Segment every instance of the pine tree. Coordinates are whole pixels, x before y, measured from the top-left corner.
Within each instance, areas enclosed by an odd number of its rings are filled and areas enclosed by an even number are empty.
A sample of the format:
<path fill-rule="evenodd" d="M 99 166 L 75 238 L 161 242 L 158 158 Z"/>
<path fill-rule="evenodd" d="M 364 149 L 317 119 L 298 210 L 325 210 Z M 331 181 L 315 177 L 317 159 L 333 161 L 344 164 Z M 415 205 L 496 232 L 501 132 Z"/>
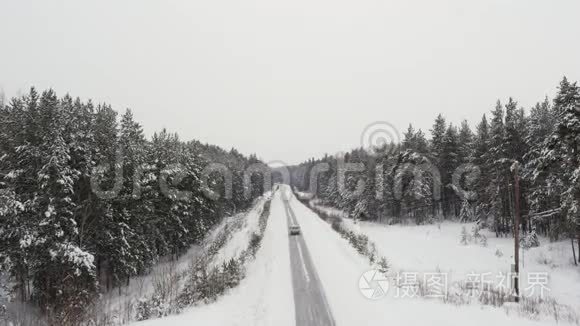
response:
<path fill-rule="evenodd" d="M 442 194 L 441 198 L 434 208 L 434 215 L 440 213 L 444 215 L 447 214 L 445 191 L 444 185 L 446 184 L 445 172 L 443 167 L 445 158 L 443 156 L 444 139 L 447 131 L 447 124 L 443 116 L 439 114 L 436 119 L 431 130 L 430 154 L 433 164 L 435 164 L 441 173 L 441 185 L 438 192 Z"/>
<path fill-rule="evenodd" d="M 544 149 L 546 141 L 554 131 L 556 122 L 556 116 L 547 97 L 542 103 L 538 103 L 530 110 L 529 125 L 525 139 L 526 144 L 528 144 L 529 150 L 524 156 L 525 164 L 523 174 L 525 182 L 531 186 L 528 197 L 529 204 L 531 213 L 539 213 L 548 211 L 559 207 L 559 197 L 563 190 L 560 186 L 559 177 L 560 173 L 535 175 L 536 168 L 541 162 L 541 154 Z M 550 220 L 546 218 L 537 218 L 533 221 L 529 220 L 529 228 L 535 232 L 539 230 L 545 235 L 549 234 Z M 552 166 L 551 170 L 559 169 L 562 167 Z"/>
<path fill-rule="evenodd" d="M 154 246 L 157 232 L 152 221 L 155 217 L 150 202 L 142 201 L 142 196 L 144 181 L 154 176 L 151 172 L 151 165 L 146 162 L 147 143 L 141 125 L 135 121 L 131 110 L 127 110 L 121 118 L 119 140 L 119 149 L 122 155 L 123 186 L 114 203 L 113 215 L 116 220 L 128 225 L 131 230 L 130 235 L 127 240 L 131 249 L 130 257 L 134 260 L 135 268 L 139 274 L 149 268 L 151 264 L 159 258 L 157 250 Z M 130 275 L 120 275 L 119 277 L 128 278 Z"/>
<path fill-rule="evenodd" d="M 442 152 L 440 158 L 440 164 L 442 183 L 444 186 L 443 194 L 444 206 L 444 214 L 447 216 L 459 216 L 460 203 L 456 194 L 452 186 L 452 175 L 453 173 L 459 165 L 459 140 L 457 130 L 454 126 L 450 124 L 444 136 Z"/>
<path fill-rule="evenodd" d="M 580 90 L 576 83 L 570 83 L 565 77 L 560 84 L 559 91 L 554 101 L 554 108 L 557 118 L 557 124 L 555 130 L 552 135 L 546 143 L 546 147 L 542 152 L 540 159 L 540 164 L 536 171 L 536 175 L 546 171 L 554 173 L 554 170 L 548 171 L 552 167 L 558 165 L 566 166 L 572 168 L 560 170 L 563 174 L 559 175 L 563 188 L 560 199 L 562 213 L 566 217 L 565 226 L 570 236 L 580 238 L 580 134 Z"/>
<path fill-rule="evenodd" d="M 6 205 L 2 212 L 2 231 L 0 235 L 0 248 L 6 248 L 0 252 L 1 259 L 10 261 L 10 274 L 16 283 L 15 289 L 23 302 L 31 299 L 32 291 L 33 272 L 36 254 L 35 250 L 38 239 L 38 233 L 37 229 L 40 209 L 38 202 L 39 182 L 37 176 L 41 163 L 40 140 L 38 122 L 40 118 L 38 108 L 38 94 L 33 87 L 28 94 L 19 99 L 13 99 L 8 107 L 2 111 L 8 115 L 1 121 L 5 124 L 2 129 L 7 137 L 2 143 L 3 147 L 2 161 L 0 160 L 2 176 L 3 199 Z"/>
<path fill-rule="evenodd" d="M 74 192 L 74 184 L 78 179 L 79 173 L 70 166 L 70 151 L 63 137 L 64 127 L 64 112 L 54 92 L 50 90 L 42 94 L 39 104 L 41 131 L 41 151 L 42 155 L 41 166 L 38 175 L 40 190 L 38 200 L 41 215 L 38 220 L 38 245 L 35 250 L 37 264 L 33 265 L 34 284 L 36 292 L 35 296 L 41 305 L 50 305 L 66 311 L 65 315 L 69 316 L 73 310 L 75 314 L 81 314 L 84 306 L 91 301 L 97 287 L 94 262 L 94 256 L 77 245 L 78 228 L 74 218 L 76 206 L 73 200 Z M 53 288 L 55 283 L 59 284 L 60 291 L 54 292 Z"/>
<path fill-rule="evenodd" d="M 458 153 L 459 157 L 459 161 L 462 163 L 471 163 L 474 159 L 474 135 L 466 119 L 461 124 L 458 137 L 459 147 Z"/>
<path fill-rule="evenodd" d="M 477 203 L 476 208 L 476 212 L 479 212 L 477 217 L 480 221 L 486 219 L 490 209 L 489 205 L 490 201 L 487 195 L 487 187 L 490 182 L 490 165 L 486 162 L 489 149 L 490 141 L 489 128 L 489 124 L 485 115 L 484 114 L 481 121 L 477 126 L 477 130 L 474 141 L 474 163 L 480 171 L 480 175 L 477 181 L 475 191 Z"/>
<path fill-rule="evenodd" d="M 522 162 L 524 153 L 527 152 L 526 145 L 524 142 L 526 127 L 526 122 L 524 118 L 523 110 L 517 110 L 517 103 L 511 97 L 506 105 L 504 144 L 504 156 L 506 159 L 515 160 Z"/>
<path fill-rule="evenodd" d="M 13 99 L 6 105 L 0 105 L 0 264 L 7 268 L 19 300 L 37 303 L 42 311 L 50 311 L 52 317 L 65 324 L 79 324 L 88 307 L 97 294 L 130 281 L 130 277 L 144 273 L 162 256 L 178 255 L 192 244 L 202 241 L 209 229 L 225 215 L 251 206 L 260 189 L 250 198 L 242 197 L 244 171 L 251 163 L 260 163 L 256 156 L 247 157 L 234 150 L 226 151 L 214 145 L 203 145 L 195 141 L 184 143 L 174 134 L 162 131 L 149 142 L 130 111 L 123 115 L 119 129 L 116 112 L 107 104 L 94 105 L 67 95 L 59 99 L 51 89 L 40 95 L 34 88 L 25 96 Z M 233 172 L 234 198 L 222 197 L 219 203 L 206 198 L 201 180 L 201 170 L 210 162 L 223 163 Z M 165 176 L 169 190 L 162 191 L 160 176 Z M 122 182 L 118 188 L 117 179 Z"/>
<path fill-rule="evenodd" d="M 498 236 L 505 235 L 509 232 L 511 221 L 511 211 L 509 203 L 510 194 L 510 190 L 509 186 L 510 182 L 509 167 L 511 164 L 506 157 L 507 153 L 505 140 L 506 138 L 506 133 L 504 121 L 504 110 L 499 100 L 495 109 L 492 113 L 492 119 L 490 127 L 490 136 L 489 149 L 488 153 L 485 157 L 487 168 L 490 178 L 486 191 L 486 196 L 489 201 L 489 211 L 494 219 L 494 224 L 493 228 Z"/>
<path fill-rule="evenodd" d="M 413 149 L 414 145 L 415 133 L 415 131 L 412 125 L 413 124 L 409 124 L 407 131 L 403 134 L 404 138 L 403 140 L 402 147 L 404 149 Z"/>
<path fill-rule="evenodd" d="M 410 149 L 419 154 L 426 155 L 428 151 L 428 143 L 426 139 L 425 135 L 420 128 L 417 132 L 410 123 L 406 133 L 404 133 L 404 139 L 402 145 L 402 150 Z"/>
<path fill-rule="evenodd" d="M 463 222 L 469 222 L 474 220 L 475 218 L 473 209 L 471 205 L 467 199 L 463 199 L 461 209 L 459 216 L 460 220 Z"/>
<path fill-rule="evenodd" d="M 431 136 L 432 134 L 431 143 L 431 153 L 432 157 L 436 158 L 440 158 L 443 148 L 444 137 L 447 130 L 447 124 L 443 116 L 440 113 L 437 117 L 431 130 Z"/>
<path fill-rule="evenodd" d="M 428 153 L 428 141 L 427 141 L 425 133 L 420 129 L 416 132 L 415 137 L 415 151 L 420 154 L 423 155 L 427 155 Z"/>
<path fill-rule="evenodd" d="M 5 98 L 5 94 L 3 90 L 3 89 L 0 88 L 0 109 L 2 109 L 4 107 L 6 99 Z"/>

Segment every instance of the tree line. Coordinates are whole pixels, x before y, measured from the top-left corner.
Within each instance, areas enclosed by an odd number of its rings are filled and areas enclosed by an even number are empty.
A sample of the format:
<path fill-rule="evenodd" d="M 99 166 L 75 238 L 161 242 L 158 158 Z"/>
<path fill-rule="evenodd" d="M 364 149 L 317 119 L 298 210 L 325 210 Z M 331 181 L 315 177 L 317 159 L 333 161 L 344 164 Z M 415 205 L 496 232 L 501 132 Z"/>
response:
<path fill-rule="evenodd" d="M 162 130 L 148 139 L 129 109 L 120 116 L 107 104 L 96 104 L 66 95 L 60 98 L 50 89 L 39 94 L 33 87 L 28 94 L 0 103 L 0 266 L 11 278 L 14 294 L 18 299 L 35 304 L 58 320 L 71 315 L 81 314 L 99 293 L 130 282 L 131 277 L 144 274 L 163 257 L 175 257 L 203 239 L 210 229 L 223 217 L 248 208 L 263 189 L 263 176 L 253 175 L 250 179 L 252 191 L 246 194 L 245 171 L 248 166 L 262 163 L 255 155 L 245 156 L 234 149 L 228 151 L 196 141 L 183 141 L 175 134 Z M 228 169 L 230 186 L 222 174 L 214 173 L 204 179 L 202 174 L 205 166 L 217 163 Z M 206 195 L 210 188 L 223 196 L 214 197 Z M 222 195 L 228 185 L 233 190 L 230 196 Z M 171 185 L 172 191 L 164 190 L 162 181 Z M 180 190 L 188 196 L 178 196 Z"/>
<path fill-rule="evenodd" d="M 323 204 L 343 209 L 355 218 L 396 222 L 411 219 L 420 224 L 437 219 L 457 219 L 475 221 L 488 226 L 499 236 L 512 235 L 515 207 L 514 177 L 517 167 L 521 188 L 520 197 L 522 217 L 521 226 L 524 233 L 540 233 L 554 240 L 568 237 L 572 239 L 580 237 L 580 87 L 564 78 L 553 101 L 546 98 L 525 111 L 512 97 L 504 103 L 498 101 L 490 114 L 484 114 L 474 132 L 466 120 L 458 126 L 450 123 L 440 113 L 436 118 L 430 131 L 431 137 L 409 125 L 400 142 L 393 142 L 372 148 L 360 148 L 338 155 L 326 155 L 322 158 L 312 159 L 292 167 L 291 184 L 301 191 L 311 191 L 317 200 Z M 344 171 L 344 166 L 350 163 L 362 163 L 365 169 L 357 171 Z"/>

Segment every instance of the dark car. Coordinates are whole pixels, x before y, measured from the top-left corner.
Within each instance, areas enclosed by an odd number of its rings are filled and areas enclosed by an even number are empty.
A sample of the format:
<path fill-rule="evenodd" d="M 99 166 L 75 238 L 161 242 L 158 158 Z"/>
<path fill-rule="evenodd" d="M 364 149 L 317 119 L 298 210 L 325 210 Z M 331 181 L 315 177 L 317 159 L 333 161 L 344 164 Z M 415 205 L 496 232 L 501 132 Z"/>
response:
<path fill-rule="evenodd" d="M 297 225 L 291 225 L 289 228 L 289 234 L 292 235 L 300 235 L 301 231 L 299 226 Z"/>

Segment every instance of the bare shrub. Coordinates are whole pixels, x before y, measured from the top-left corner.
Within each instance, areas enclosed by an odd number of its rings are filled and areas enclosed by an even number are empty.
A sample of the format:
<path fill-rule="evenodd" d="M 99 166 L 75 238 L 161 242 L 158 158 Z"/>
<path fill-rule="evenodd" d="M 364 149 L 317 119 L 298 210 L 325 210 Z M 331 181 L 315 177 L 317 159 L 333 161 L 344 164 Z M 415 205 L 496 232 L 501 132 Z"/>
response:
<path fill-rule="evenodd" d="M 545 254 L 543 251 L 540 251 L 537 257 L 536 256 L 536 261 L 538 264 L 551 266 L 553 263 L 553 259 Z"/>
<path fill-rule="evenodd" d="M 357 233 L 344 227 L 343 222 L 343 218 L 338 214 L 332 214 L 319 207 L 314 204 L 314 200 L 309 201 L 301 199 L 297 197 L 302 203 L 308 207 L 320 218 L 330 224 L 332 229 L 338 233 L 342 238 L 346 239 L 353 248 L 360 254 L 368 259 L 370 266 L 374 264 L 379 256 L 375 243 L 370 240 L 367 235 Z"/>
<path fill-rule="evenodd" d="M 245 277 L 245 269 L 244 264 L 255 257 L 261 245 L 264 233 L 267 226 L 270 210 L 271 199 L 270 198 L 265 202 L 259 217 L 258 224 L 258 231 L 252 234 L 247 248 L 237 257 L 222 263 L 212 268 L 210 263 L 219 250 L 214 249 L 223 246 L 222 240 L 230 237 L 226 234 L 222 235 L 216 238 L 217 244 L 210 244 L 208 254 L 202 256 L 191 264 L 188 271 L 185 284 L 183 289 L 177 296 L 175 305 L 180 308 L 203 303 L 209 303 L 214 301 L 229 290 L 239 285 L 240 281 Z"/>

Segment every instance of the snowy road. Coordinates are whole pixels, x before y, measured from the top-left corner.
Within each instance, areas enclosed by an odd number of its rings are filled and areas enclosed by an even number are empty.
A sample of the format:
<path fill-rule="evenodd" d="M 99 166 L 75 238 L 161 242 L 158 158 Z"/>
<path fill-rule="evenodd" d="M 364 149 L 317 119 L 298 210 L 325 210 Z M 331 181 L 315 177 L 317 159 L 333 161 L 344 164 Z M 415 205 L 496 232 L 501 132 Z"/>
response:
<path fill-rule="evenodd" d="M 296 319 L 296 325 L 301 326 L 320 326 L 335 325 L 322 285 L 313 263 L 309 252 L 303 237 L 299 235 L 297 236 L 290 236 L 289 240 L 290 258 L 292 273 Z M 288 225 L 299 225 L 287 198 L 278 197 L 283 200 L 288 223 Z"/>
<path fill-rule="evenodd" d="M 367 259 L 361 255 L 327 223 L 295 198 L 289 186 L 280 185 L 272 196 L 271 213 L 261 246 L 254 260 L 247 265 L 247 275 L 240 284 L 215 302 L 192 307 L 182 314 L 140 322 L 134 326 L 188 326 L 193 324 L 208 326 L 309 326 L 313 325 L 364 326 L 395 325 L 476 326 L 503 325 L 518 326 L 553 326 L 570 324 L 563 321 L 558 322 L 544 319 L 534 320 L 523 318 L 516 312 L 506 313 L 505 307 L 497 308 L 473 304 L 458 306 L 434 300 L 398 297 L 398 288 L 392 286 L 386 297 L 379 300 L 369 300 L 360 293 L 359 278 L 372 267 Z M 299 224 L 302 232 L 300 236 L 288 236 L 288 224 Z M 384 251 L 391 254 L 398 249 L 395 244 Z M 243 248 L 247 246 L 246 241 L 233 240 Z M 225 253 L 239 251 L 222 248 Z"/>

